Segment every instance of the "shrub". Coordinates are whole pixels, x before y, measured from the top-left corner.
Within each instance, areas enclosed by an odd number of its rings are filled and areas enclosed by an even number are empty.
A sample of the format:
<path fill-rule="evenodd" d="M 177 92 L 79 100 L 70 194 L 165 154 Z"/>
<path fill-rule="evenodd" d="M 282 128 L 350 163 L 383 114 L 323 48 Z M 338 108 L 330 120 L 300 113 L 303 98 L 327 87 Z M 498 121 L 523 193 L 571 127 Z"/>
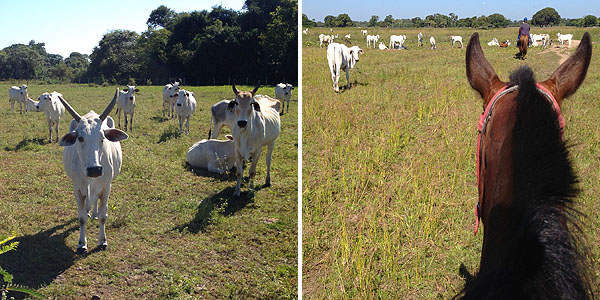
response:
<path fill-rule="evenodd" d="M 0 266 L 0 300 L 6 300 L 8 296 L 8 292 L 19 292 L 27 294 L 34 297 L 43 298 L 44 296 L 32 290 L 22 286 L 18 285 L 12 283 L 13 276 L 5 270 Z M 11 250 L 15 250 L 19 243 L 17 242 L 9 242 L 16 237 L 14 235 L 4 239 L 0 240 L 0 255 L 7 252 Z"/>

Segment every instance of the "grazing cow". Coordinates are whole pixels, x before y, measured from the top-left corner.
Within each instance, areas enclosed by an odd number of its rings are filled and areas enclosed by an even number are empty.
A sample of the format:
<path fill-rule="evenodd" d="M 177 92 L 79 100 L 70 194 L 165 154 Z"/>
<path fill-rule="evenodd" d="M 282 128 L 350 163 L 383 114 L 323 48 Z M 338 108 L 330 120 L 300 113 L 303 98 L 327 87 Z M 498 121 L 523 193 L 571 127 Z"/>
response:
<path fill-rule="evenodd" d="M 49 142 L 52 143 L 52 127 L 55 126 L 56 138 L 57 142 L 59 138 L 59 123 L 60 117 L 65 113 L 65 108 L 58 98 L 63 96 L 59 93 L 55 91 L 51 93 L 44 93 L 38 98 L 39 102 L 35 109 L 45 112 L 47 123 L 49 130 Z"/>
<path fill-rule="evenodd" d="M 350 39 L 351 38 L 351 34 L 347 34 L 346 36 L 345 34 L 345 38 Z"/>
<path fill-rule="evenodd" d="M 129 125 L 130 123 L 130 129 L 132 129 L 132 125 L 135 107 L 136 103 L 135 102 L 135 92 L 139 92 L 139 89 L 135 88 L 135 86 L 129 86 L 128 84 L 128 88 L 124 89 L 119 93 L 118 97 L 117 110 L 116 112 L 118 116 L 118 127 L 121 127 L 120 123 L 121 113 L 122 112 L 124 117 L 125 123 L 125 130 L 127 130 L 127 126 L 128 122 L 127 115 L 130 115 Z"/>
<path fill-rule="evenodd" d="M 455 43 L 460 43 L 460 48 L 462 48 L 463 47 L 462 36 L 451 36 L 452 46 L 453 48 Z"/>
<path fill-rule="evenodd" d="M 436 41 L 434 37 L 432 36 L 431 35 L 430 40 L 431 50 L 435 50 L 436 48 Z"/>
<path fill-rule="evenodd" d="M 380 50 L 384 50 L 388 49 L 386 45 L 382 42 L 379 43 L 379 48 Z"/>
<path fill-rule="evenodd" d="M 361 30 L 362 35 L 367 35 L 367 30 Z"/>
<path fill-rule="evenodd" d="M 347 87 L 350 88 L 349 74 L 349 70 L 352 69 L 359 60 L 359 54 L 363 54 L 363 50 L 358 47 L 359 46 L 354 46 L 349 48 L 342 44 L 337 43 L 333 43 L 328 46 L 327 53 L 327 57 L 330 70 L 332 76 L 333 86 L 335 92 L 339 92 L 338 84 L 341 70 L 346 72 Z"/>
<path fill-rule="evenodd" d="M 488 46 L 499 46 L 500 44 L 496 38 L 493 38 L 489 43 L 488 41 Z"/>
<path fill-rule="evenodd" d="M 560 42 L 561 46 L 563 45 L 565 41 L 567 41 L 569 42 L 568 47 L 569 48 L 571 47 L 571 43 L 573 35 L 571 34 L 563 34 L 557 33 L 558 41 Z"/>
<path fill-rule="evenodd" d="M 232 169 L 235 165 L 235 147 L 232 135 L 226 135 L 227 140 L 208 139 L 208 140 L 204 139 L 196 143 L 191 147 L 189 149 L 187 153 L 187 161 L 192 167 L 205 168 L 210 172 L 222 174 Z"/>
<path fill-rule="evenodd" d="M 402 48 L 402 46 L 405 40 L 406 40 L 406 36 L 404 35 L 391 35 L 390 38 L 389 48 L 391 49 L 395 49 L 396 48 L 396 44 L 400 44 L 398 46 L 398 48 Z"/>
<path fill-rule="evenodd" d="M 234 100 L 229 103 L 229 108 L 234 111 L 236 119 L 236 126 L 232 129 L 235 148 L 235 162 L 237 174 L 237 184 L 234 192 L 234 196 L 239 196 L 240 194 L 244 165 L 246 161 L 251 160 L 251 164 L 249 169 L 250 185 L 250 189 L 253 189 L 253 182 L 256 171 L 256 164 L 258 163 L 263 146 L 267 146 L 266 160 L 267 168 L 267 173 L 265 182 L 265 186 L 270 186 L 270 168 L 273 150 L 275 141 L 280 133 L 280 118 L 279 114 L 275 109 L 265 106 L 254 100 L 254 95 L 259 88 L 258 84 L 251 92 L 237 90 L 234 84 L 232 87 L 236 97 Z"/>
<path fill-rule="evenodd" d="M 29 111 L 39 112 L 40 111 L 38 107 L 39 103 L 39 101 L 36 101 L 32 99 L 29 97 L 27 97 L 25 104 L 25 110 L 26 112 Z"/>
<path fill-rule="evenodd" d="M 320 44 L 320 48 L 325 43 L 328 45 L 332 43 L 334 39 L 334 36 L 330 35 L 320 34 L 319 36 Z"/>
<path fill-rule="evenodd" d="M 191 116 L 196 110 L 196 101 L 193 93 L 186 90 L 180 89 L 177 99 L 175 110 L 179 120 L 180 129 L 179 133 L 182 134 L 182 128 L 184 120 L 186 121 L 186 129 L 185 134 L 189 134 L 189 124 Z"/>
<path fill-rule="evenodd" d="M 12 85 L 9 89 L 9 101 L 11 105 L 11 111 L 14 112 L 14 106 L 15 102 L 18 102 L 20 106 L 20 114 L 24 113 L 23 112 L 23 106 L 28 96 L 27 85 L 24 84 L 19 87 L 13 86 Z"/>
<path fill-rule="evenodd" d="M 367 41 L 367 46 L 368 48 L 371 44 L 375 49 L 375 46 L 378 41 L 380 37 L 379 35 L 367 35 L 366 39 Z"/>
<path fill-rule="evenodd" d="M 307 35 L 308 31 L 308 28 L 307 28 L 303 30 L 303 34 L 306 35 Z"/>
<path fill-rule="evenodd" d="M 542 34 L 543 37 L 542 42 L 542 48 L 546 48 L 546 47 L 550 46 L 552 41 L 551 42 L 550 35 L 548 34 Z"/>
<path fill-rule="evenodd" d="M 163 89 L 163 117 L 165 117 L 165 110 L 167 110 L 167 116 L 173 119 L 174 115 L 174 107 L 176 102 L 180 87 L 181 79 L 178 79 L 178 81 L 174 81 L 171 83 L 165 85 Z"/>
<path fill-rule="evenodd" d="M 108 199 L 111 188 L 111 182 L 120 173 L 122 158 L 121 146 L 119 142 L 128 138 L 127 133 L 114 128 L 114 120 L 108 115 L 117 102 L 118 88 L 113 99 L 103 113 L 99 115 L 93 111 L 81 116 L 60 96 L 57 97 L 75 120 L 71 120 L 69 132 L 61 138 L 60 145 L 65 147 L 63 151 L 63 163 L 66 174 L 72 179 L 74 194 L 77 203 L 80 234 L 77 250 L 78 254 L 87 252 L 86 225 L 93 204 L 92 217 L 99 217 L 98 249 L 103 250 L 107 248 L 107 242 L 105 231 L 105 224 L 107 219 Z"/>
<path fill-rule="evenodd" d="M 281 110 L 281 114 L 283 115 L 285 107 L 286 101 L 287 103 L 287 111 L 285 112 L 289 112 L 289 107 L 290 99 L 292 95 L 293 85 L 289 84 L 280 83 L 276 85 L 275 90 L 275 98 L 279 99 L 283 105 L 283 109 Z"/>
<path fill-rule="evenodd" d="M 544 35 L 542 34 L 530 34 L 531 38 L 531 45 L 532 47 L 543 46 L 543 41 Z M 538 43 L 539 41 L 539 45 Z"/>
<path fill-rule="evenodd" d="M 229 109 L 229 103 L 234 100 L 222 100 L 211 106 L 211 127 L 209 130 L 208 139 L 217 139 L 218 136 L 223 126 L 228 127 L 231 131 L 234 128 L 236 120 L 235 115 L 231 109 Z M 254 98 L 260 105 L 272 108 L 279 112 L 281 107 L 280 101 L 265 95 L 255 95 Z"/>
<path fill-rule="evenodd" d="M 423 45 L 423 34 L 420 32 L 419 31 L 418 38 L 418 47 L 422 47 Z"/>

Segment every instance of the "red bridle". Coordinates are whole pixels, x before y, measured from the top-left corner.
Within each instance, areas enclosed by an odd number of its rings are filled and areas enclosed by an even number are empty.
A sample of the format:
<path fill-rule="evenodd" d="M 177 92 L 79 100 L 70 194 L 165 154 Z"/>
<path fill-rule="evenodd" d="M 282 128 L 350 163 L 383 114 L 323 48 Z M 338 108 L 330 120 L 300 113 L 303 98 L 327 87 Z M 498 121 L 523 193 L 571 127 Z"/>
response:
<path fill-rule="evenodd" d="M 484 134 L 494 106 L 495 104 L 501 97 L 518 89 L 518 85 L 514 85 L 512 86 L 506 85 L 495 94 L 480 117 L 478 125 L 477 152 L 477 185 L 479 189 L 480 173 L 481 146 Z M 536 82 L 536 88 L 552 105 L 558 117 L 559 124 L 561 131 L 561 138 L 564 130 L 565 121 L 558 103 L 552 94 L 543 86 Z M 476 220 L 474 232 L 476 236 L 478 230 L 480 215 L 480 205 L 481 199 L 479 199 L 475 209 Z"/>

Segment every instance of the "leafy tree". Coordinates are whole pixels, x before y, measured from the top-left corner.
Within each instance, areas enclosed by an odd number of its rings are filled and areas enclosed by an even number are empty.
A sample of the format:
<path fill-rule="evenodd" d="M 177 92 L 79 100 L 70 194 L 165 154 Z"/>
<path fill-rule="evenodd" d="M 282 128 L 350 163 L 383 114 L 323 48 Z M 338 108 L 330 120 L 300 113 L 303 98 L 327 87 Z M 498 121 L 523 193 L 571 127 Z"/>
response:
<path fill-rule="evenodd" d="M 317 24 L 316 22 L 309 19 L 307 15 L 303 13 L 302 16 L 302 27 L 305 28 L 312 28 L 316 26 Z"/>
<path fill-rule="evenodd" d="M 420 17 L 416 17 L 411 19 L 412 25 L 414 27 L 424 27 L 424 23 L 422 19 Z"/>
<path fill-rule="evenodd" d="M 503 15 L 498 13 L 494 13 L 494 14 L 488 16 L 487 18 L 492 27 L 499 28 L 508 26 L 509 22 Z"/>
<path fill-rule="evenodd" d="M 387 27 L 391 27 L 392 26 L 394 22 L 394 17 L 393 19 L 392 15 L 388 15 L 388 17 L 387 15 L 383 22 L 383 26 Z"/>
<path fill-rule="evenodd" d="M 336 19 L 336 23 L 337 27 L 350 27 L 354 26 L 354 24 L 348 14 L 344 13 L 339 15 L 338 16 Z"/>
<path fill-rule="evenodd" d="M 591 15 L 588 15 L 584 17 L 582 21 L 582 26 L 587 27 L 591 27 L 596 25 L 598 21 L 598 20 L 595 16 Z"/>
<path fill-rule="evenodd" d="M 473 25 L 473 21 L 476 20 L 476 17 L 472 17 L 472 18 L 467 17 L 465 18 L 459 19 L 457 25 L 459 27 L 472 27 Z"/>
<path fill-rule="evenodd" d="M 106 78 L 113 78 L 119 83 L 125 84 L 129 77 L 134 77 L 139 76 L 140 62 L 137 44 L 137 40 L 139 36 L 136 32 L 125 30 L 114 30 L 104 35 L 98 46 L 95 46 L 90 56 L 91 62 L 88 71 L 90 76 L 97 79 L 102 75 Z"/>
<path fill-rule="evenodd" d="M 369 28 L 370 27 L 374 27 L 377 26 L 379 18 L 378 16 L 374 15 L 372 15 L 368 23 Z"/>
<path fill-rule="evenodd" d="M 547 7 L 535 13 L 532 18 L 531 23 L 533 25 L 539 26 L 558 25 L 561 19 L 560 15 L 558 13 L 555 9 L 550 7 Z"/>
<path fill-rule="evenodd" d="M 329 15 L 324 18 L 324 23 L 326 27 L 336 27 L 337 23 L 335 16 Z"/>
<path fill-rule="evenodd" d="M 154 28 L 161 27 L 166 28 L 168 24 L 172 21 L 176 14 L 173 10 L 163 5 L 161 5 L 156 9 L 152 11 L 146 23 L 149 27 Z"/>

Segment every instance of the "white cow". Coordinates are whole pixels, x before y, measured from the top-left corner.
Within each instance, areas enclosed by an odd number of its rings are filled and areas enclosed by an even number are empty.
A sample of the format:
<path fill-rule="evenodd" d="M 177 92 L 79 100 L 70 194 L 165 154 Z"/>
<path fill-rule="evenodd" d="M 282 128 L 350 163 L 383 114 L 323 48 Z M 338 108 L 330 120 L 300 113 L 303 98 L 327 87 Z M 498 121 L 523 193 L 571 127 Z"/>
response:
<path fill-rule="evenodd" d="M 349 74 L 349 70 L 352 69 L 359 60 L 359 54 L 363 54 L 363 50 L 358 47 L 359 46 L 354 46 L 349 48 L 342 44 L 337 43 L 333 43 L 328 46 L 327 53 L 327 57 L 330 70 L 332 76 L 333 86 L 335 92 L 339 92 L 338 82 L 339 84 L 340 71 L 345 71 L 346 73 L 347 87 L 350 88 Z"/>
<path fill-rule="evenodd" d="M 320 44 L 320 48 L 325 43 L 328 45 L 333 42 L 335 36 L 331 35 L 320 34 L 319 36 Z"/>
<path fill-rule="evenodd" d="M 217 139 L 218 136 L 223 126 L 228 127 L 231 131 L 234 128 L 236 121 L 235 115 L 229 107 L 229 103 L 234 100 L 222 100 L 211 106 L 211 126 L 209 130 L 208 139 Z M 280 101 L 265 95 L 255 95 L 254 98 L 261 106 L 265 106 L 270 107 L 274 109 L 279 112 L 281 107 Z"/>
<path fill-rule="evenodd" d="M 367 46 L 368 48 L 371 44 L 372 45 L 374 49 L 376 44 L 377 43 L 380 37 L 380 35 L 367 35 L 366 39 L 367 41 Z"/>
<path fill-rule="evenodd" d="M 500 44 L 496 38 L 493 38 L 489 43 L 488 41 L 488 46 L 500 46 Z"/>
<path fill-rule="evenodd" d="M 185 134 L 187 135 L 189 132 L 189 126 L 191 115 L 195 112 L 196 108 L 196 101 L 194 95 L 194 93 L 186 90 L 180 89 L 177 99 L 176 104 L 175 110 L 178 117 L 180 129 L 179 133 L 181 134 L 184 120 L 186 121 L 186 129 Z"/>
<path fill-rule="evenodd" d="M 462 36 L 451 36 L 452 46 L 453 48 L 455 43 L 460 43 L 460 48 L 462 48 L 463 47 Z"/>
<path fill-rule="evenodd" d="M 18 102 L 20 106 L 20 114 L 24 113 L 23 112 L 23 106 L 28 96 L 27 85 L 24 84 L 19 87 L 13 86 L 12 85 L 9 89 L 9 101 L 11 105 L 11 111 L 14 112 L 14 106 L 15 102 Z"/>
<path fill-rule="evenodd" d="M 289 84 L 280 83 L 276 85 L 275 90 L 275 98 L 279 99 L 283 105 L 283 109 L 281 110 L 281 114 L 283 115 L 285 107 L 286 101 L 287 103 L 287 111 L 285 112 L 289 112 L 290 99 L 292 95 L 293 85 Z"/>
<path fill-rule="evenodd" d="M 135 88 L 135 86 L 129 86 L 125 89 L 124 89 L 119 93 L 118 98 L 117 110 L 116 112 L 118 116 L 118 127 L 121 127 L 120 123 L 121 113 L 122 112 L 124 117 L 125 123 L 125 130 L 127 130 L 127 126 L 128 122 L 127 115 L 130 115 L 129 125 L 130 123 L 130 129 L 132 129 L 132 125 L 135 107 L 136 104 L 135 99 L 135 92 L 139 92 L 139 89 Z"/>
<path fill-rule="evenodd" d="M 38 107 L 39 103 L 39 101 L 36 101 L 32 99 L 29 97 L 27 97 L 25 105 L 25 110 L 26 112 L 29 111 L 39 112 L 40 111 Z"/>
<path fill-rule="evenodd" d="M 303 30 L 303 34 L 306 35 L 307 35 L 308 31 L 308 28 L 307 28 Z"/>
<path fill-rule="evenodd" d="M 345 34 L 345 38 L 350 39 L 351 38 L 351 34 L 347 34 L 346 36 Z"/>
<path fill-rule="evenodd" d="M 543 41 L 544 37 L 543 34 L 530 34 L 531 38 L 531 45 L 532 47 L 543 46 Z M 539 45 L 538 43 L 539 41 Z"/>
<path fill-rule="evenodd" d="M 421 47 L 423 46 L 423 34 L 420 32 L 419 31 L 418 38 L 418 46 Z"/>
<path fill-rule="evenodd" d="M 361 30 L 362 35 L 367 35 L 367 30 Z"/>
<path fill-rule="evenodd" d="M 379 48 L 380 50 L 384 50 L 388 49 L 386 45 L 382 42 L 379 43 Z"/>
<path fill-rule="evenodd" d="M 226 135 L 227 140 L 208 139 L 208 140 L 204 139 L 196 143 L 191 147 L 189 149 L 187 153 L 187 161 L 192 167 L 205 168 L 210 172 L 222 174 L 232 169 L 235 165 L 235 147 L 232 135 Z"/>
<path fill-rule="evenodd" d="M 174 81 L 171 83 L 165 85 L 163 89 L 163 117 L 165 117 L 165 110 L 167 110 L 167 116 L 173 119 L 174 115 L 174 107 L 176 102 L 180 87 L 181 79 L 178 79 L 178 81 Z"/>
<path fill-rule="evenodd" d="M 78 207 L 78 217 L 80 229 L 80 235 L 77 250 L 78 254 L 87 252 L 86 225 L 93 204 L 92 217 L 99 217 L 98 249 L 103 250 L 107 248 L 107 242 L 105 231 L 105 224 L 107 220 L 108 198 L 110 193 L 112 180 L 117 177 L 121 168 L 122 158 L 121 147 L 119 142 L 128 138 L 127 133 L 114 128 L 114 120 L 107 115 L 113 108 L 117 100 L 118 88 L 112 101 L 101 115 L 96 114 L 93 110 L 81 117 L 61 96 L 58 97 L 66 109 L 75 119 L 71 121 L 69 132 L 61 138 L 60 145 L 65 147 L 63 153 L 63 164 L 66 173 L 72 180 L 75 199 Z"/>
<path fill-rule="evenodd" d="M 258 163 L 263 146 L 267 146 L 266 160 L 267 170 L 266 180 L 264 186 L 270 186 L 270 168 L 273 150 L 275 141 L 280 133 L 280 117 L 278 111 L 269 107 L 265 106 L 254 100 L 254 94 L 258 89 L 258 85 L 251 92 L 239 91 L 233 84 L 232 88 L 236 96 L 234 100 L 229 103 L 229 107 L 234 111 L 236 118 L 236 125 L 233 129 L 233 136 L 235 148 L 235 156 L 237 176 L 237 183 L 234 192 L 234 196 L 239 196 L 240 194 L 243 169 L 246 161 L 251 160 L 251 164 L 249 169 L 250 185 L 250 189 L 254 188 L 253 180 L 256 173 L 256 164 Z"/>
<path fill-rule="evenodd" d="M 434 37 L 432 36 L 431 35 L 430 40 L 431 50 L 435 50 L 436 48 L 436 41 Z"/>
<path fill-rule="evenodd" d="M 542 47 L 545 48 L 549 46 L 550 46 L 551 43 L 550 36 L 549 34 L 542 34 L 543 37 L 542 42 Z"/>
<path fill-rule="evenodd" d="M 397 44 L 398 44 L 398 48 L 402 48 L 402 46 L 404 42 L 406 39 L 406 35 L 391 35 L 390 38 L 389 48 L 391 49 L 395 49 Z"/>
<path fill-rule="evenodd" d="M 61 117 L 65 112 L 65 108 L 61 102 L 60 103 L 59 97 L 62 97 L 63 95 L 55 91 L 51 93 L 44 93 L 38 97 L 39 102 L 36 108 L 39 110 L 44 112 L 46 116 L 47 123 L 49 130 L 49 142 L 52 143 L 52 127 L 55 126 L 56 138 L 57 142 L 59 138 L 59 121 Z"/>
<path fill-rule="evenodd" d="M 557 33 L 558 41 L 560 42 L 561 46 L 563 45 L 565 41 L 567 41 L 569 42 L 568 47 L 569 49 L 571 46 L 571 44 L 573 35 L 571 34 L 563 34 Z"/>

